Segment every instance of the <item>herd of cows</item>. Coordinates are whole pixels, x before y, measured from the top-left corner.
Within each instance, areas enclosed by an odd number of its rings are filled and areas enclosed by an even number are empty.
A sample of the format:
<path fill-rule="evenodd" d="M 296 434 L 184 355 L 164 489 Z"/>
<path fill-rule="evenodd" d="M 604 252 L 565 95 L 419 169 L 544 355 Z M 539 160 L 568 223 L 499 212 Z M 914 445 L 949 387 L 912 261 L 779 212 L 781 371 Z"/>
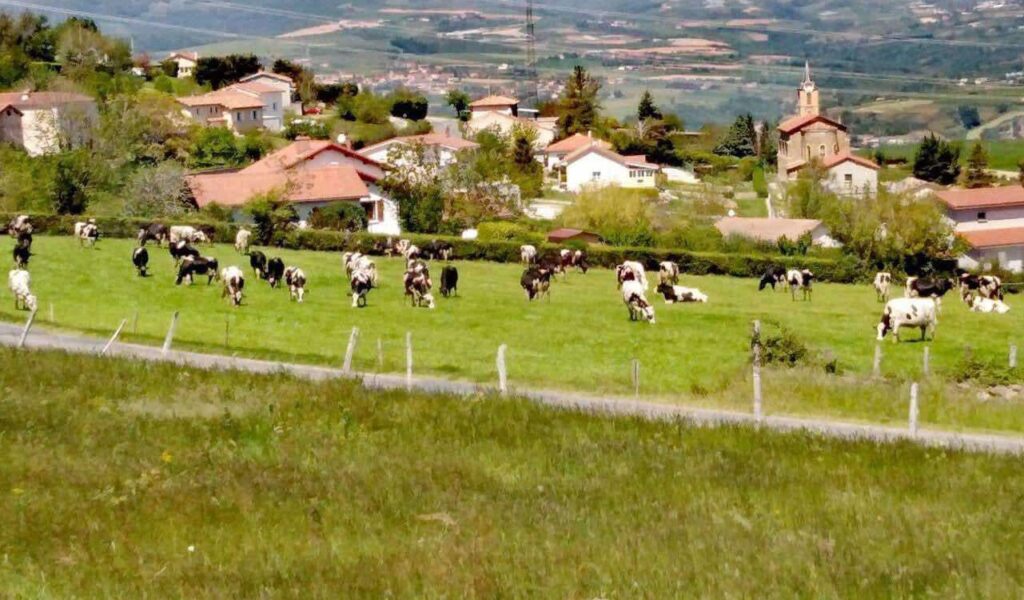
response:
<path fill-rule="evenodd" d="M 964 303 L 974 312 L 1005 314 L 1011 308 L 1004 302 L 1003 285 L 998 276 L 960 273 L 956 279 L 908 277 L 903 298 L 889 299 L 894 277 L 888 272 L 877 272 L 873 284 L 879 301 L 885 304 L 876 335 L 881 342 L 890 332 L 896 342 L 901 328 L 919 328 L 923 339 L 934 336 L 943 296 L 957 288 Z M 192 284 L 196 277 L 206 276 L 208 286 L 217 279 L 223 284 L 223 294 L 235 307 L 242 306 L 246 278 L 242 268 L 232 265 L 221 269 L 217 258 L 201 254 L 198 245 L 211 243 L 208 235 L 195 227 L 152 224 L 139 230 L 131 260 L 139 276 L 147 277 L 149 258 L 146 242 L 166 243 L 176 268 L 175 284 Z M 406 268 L 403 279 L 405 294 L 413 306 L 435 308 L 428 258 L 449 261 L 453 256 L 452 244 L 435 240 L 421 248 L 404 239 L 396 241 L 389 239 L 376 242 L 372 254 L 404 257 Z M 545 296 L 550 301 L 551 283 L 560 274 L 567 278 L 570 269 L 584 274 L 590 269 L 586 251 L 565 249 L 542 256 L 534 245 L 520 246 L 520 261 L 525 267 L 519 282 L 529 302 Z M 252 233 L 243 227 L 236 233 L 235 248 L 240 255 L 247 255 L 255 276 L 272 287 L 287 286 L 292 300 L 302 303 L 306 293 L 306 275 L 299 266 L 286 266 L 283 260 L 250 248 Z M 16 240 L 13 251 L 14 267 L 7 280 L 17 309 L 36 311 L 38 302 L 32 291 L 28 264 L 31 257 L 33 227 L 28 216 L 18 216 L 8 226 L 8 233 Z M 649 286 L 645 264 L 635 261 L 626 261 L 614 268 L 619 289 L 631 321 L 655 322 L 655 309 L 647 297 Z M 379 283 L 376 265 L 368 253 L 344 252 L 341 261 L 350 284 L 353 308 L 366 306 L 369 294 Z M 647 265 L 658 272 L 657 293 L 663 296 L 666 304 L 707 302 L 709 297 L 698 289 L 678 286 L 680 269 L 673 261 Z M 794 301 L 799 293 L 804 301 L 811 301 L 814 275 L 810 270 L 772 267 L 761 278 L 758 290 L 788 288 Z M 74 234 L 82 246 L 94 246 L 101 235 L 93 219 L 74 224 Z M 441 270 L 440 291 L 445 298 L 458 293 L 459 273 L 455 266 L 446 263 Z"/>

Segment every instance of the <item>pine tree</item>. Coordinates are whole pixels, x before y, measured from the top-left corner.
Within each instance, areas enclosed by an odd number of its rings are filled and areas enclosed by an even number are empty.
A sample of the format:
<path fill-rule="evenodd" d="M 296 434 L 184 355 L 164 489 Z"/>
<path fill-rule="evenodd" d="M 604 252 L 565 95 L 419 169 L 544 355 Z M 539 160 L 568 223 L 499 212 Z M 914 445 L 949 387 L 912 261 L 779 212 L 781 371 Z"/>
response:
<path fill-rule="evenodd" d="M 757 135 L 752 114 L 738 116 L 720 143 L 715 149 L 714 154 L 732 156 L 738 158 L 757 156 Z"/>
<path fill-rule="evenodd" d="M 923 140 L 914 159 L 913 172 L 914 176 L 920 179 L 945 185 L 950 185 L 956 182 L 959 177 L 961 169 L 959 162 L 960 158 L 960 149 L 957 145 L 940 140 L 933 134 Z"/>
<path fill-rule="evenodd" d="M 964 173 L 963 182 L 964 187 L 971 188 L 976 188 L 989 186 L 993 181 L 987 170 L 988 166 L 987 154 L 979 140 L 974 146 L 967 161 L 967 169 Z"/>
<path fill-rule="evenodd" d="M 598 95 L 601 85 L 584 67 L 577 65 L 567 82 L 565 91 L 559 102 L 558 132 L 560 138 L 568 137 L 576 133 L 586 133 L 592 129 L 597 121 L 599 111 L 601 107 L 598 99 Z"/>
<path fill-rule="evenodd" d="M 663 114 L 655 104 L 653 97 L 649 90 L 645 90 L 638 105 L 637 115 L 639 120 L 643 121 L 651 119 L 660 120 L 663 118 Z"/>

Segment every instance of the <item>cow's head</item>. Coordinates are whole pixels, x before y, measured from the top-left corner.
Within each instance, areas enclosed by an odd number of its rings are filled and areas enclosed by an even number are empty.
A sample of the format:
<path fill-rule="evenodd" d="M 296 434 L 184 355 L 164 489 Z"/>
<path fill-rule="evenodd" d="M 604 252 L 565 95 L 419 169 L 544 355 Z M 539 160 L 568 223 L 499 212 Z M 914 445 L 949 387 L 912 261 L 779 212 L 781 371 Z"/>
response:
<path fill-rule="evenodd" d="M 892 318 L 891 313 L 887 308 L 883 313 L 881 320 L 877 327 L 877 341 L 882 341 L 887 334 L 892 330 Z"/>
<path fill-rule="evenodd" d="M 673 286 L 666 282 L 662 282 L 657 286 L 656 291 L 664 295 L 666 299 L 670 299 L 674 293 Z"/>

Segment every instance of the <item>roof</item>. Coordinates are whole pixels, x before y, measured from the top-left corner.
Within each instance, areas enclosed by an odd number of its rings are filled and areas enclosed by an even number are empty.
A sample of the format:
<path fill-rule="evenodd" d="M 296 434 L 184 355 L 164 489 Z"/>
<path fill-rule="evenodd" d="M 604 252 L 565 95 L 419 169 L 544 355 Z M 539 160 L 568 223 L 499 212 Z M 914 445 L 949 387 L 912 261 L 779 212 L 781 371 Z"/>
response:
<path fill-rule="evenodd" d="M 201 95 L 178 98 L 178 102 L 187 106 L 197 106 L 218 105 L 230 110 L 257 108 L 263 108 L 263 102 L 258 96 L 238 89 L 229 88 L 231 87 Z"/>
<path fill-rule="evenodd" d="M 282 89 L 257 80 L 250 81 L 244 81 L 230 86 L 225 89 L 237 89 L 259 94 L 264 93 L 283 93 Z"/>
<path fill-rule="evenodd" d="M 518 105 L 518 100 L 506 96 L 490 95 L 473 102 L 468 105 L 472 108 L 501 107 Z"/>
<path fill-rule="evenodd" d="M 549 145 L 544 151 L 545 153 L 552 154 L 570 153 L 588 145 L 592 143 L 596 143 L 607 148 L 612 146 L 608 143 L 599 139 L 595 140 L 592 136 L 579 133 L 576 134 Z"/>
<path fill-rule="evenodd" d="M 93 98 L 82 94 L 67 92 L 27 92 L 14 92 L 0 93 L 0 106 L 11 106 L 20 110 L 43 108 L 50 108 L 72 104 L 90 104 L 94 102 Z"/>
<path fill-rule="evenodd" d="M 560 228 L 550 232 L 547 237 L 549 241 L 555 242 L 567 240 L 581 235 L 601 239 L 599 234 L 583 230 L 571 228 Z"/>
<path fill-rule="evenodd" d="M 298 140 L 285 147 L 270 154 L 243 170 L 242 173 L 254 173 L 284 171 L 292 169 L 304 162 L 327 150 L 333 150 L 353 159 L 356 164 L 350 165 L 356 168 L 362 177 L 371 181 L 375 181 L 383 175 L 383 165 L 348 148 L 327 140 Z"/>
<path fill-rule="evenodd" d="M 247 82 L 262 78 L 270 78 L 290 85 L 294 85 L 294 81 L 288 76 L 271 72 L 261 71 L 247 76 L 240 79 L 240 82 Z"/>
<path fill-rule="evenodd" d="M 364 154 L 388 147 L 397 143 L 422 144 L 426 146 L 438 146 L 454 150 L 473 149 L 478 148 L 479 144 L 475 142 L 438 133 L 431 133 L 421 135 L 397 137 L 363 148 L 359 153 Z"/>
<path fill-rule="evenodd" d="M 591 153 L 596 153 L 608 159 L 623 165 L 633 167 L 655 169 L 660 169 L 658 165 L 647 162 L 646 157 L 642 155 L 624 156 L 617 153 L 607 147 L 596 142 L 601 141 L 599 140 L 593 142 L 588 146 L 581 147 L 565 156 L 563 162 L 568 165 Z"/>
<path fill-rule="evenodd" d="M 723 217 L 716 222 L 715 226 L 723 236 L 728 237 L 734 235 L 769 242 L 776 242 L 783 237 L 794 241 L 822 225 L 821 220 L 809 219 L 764 218 L 734 217 Z"/>
<path fill-rule="evenodd" d="M 965 232 L 958 232 L 958 235 L 963 238 L 974 248 L 982 249 L 989 248 L 1024 245 L 1024 227 L 1016 227 L 1014 228 L 984 229 Z"/>
<path fill-rule="evenodd" d="M 288 201 L 295 203 L 320 202 L 343 200 L 358 200 L 369 196 L 369 192 L 358 171 L 352 165 L 339 165 L 299 171 L 280 171 L 257 173 L 235 172 L 191 175 L 186 179 L 200 209 L 212 203 L 224 206 L 242 206 L 255 196 L 282 189 Z"/>
<path fill-rule="evenodd" d="M 0 113 L 4 112 L 9 109 L 12 109 L 20 115 L 24 113 L 15 106 L 11 104 L 2 104 L 4 105 L 0 105 Z"/>
<path fill-rule="evenodd" d="M 171 60 L 177 58 L 183 58 L 197 63 L 199 56 L 197 52 L 189 52 L 181 51 L 179 52 L 174 52 L 168 56 L 167 60 Z"/>
<path fill-rule="evenodd" d="M 1024 206 L 1024 187 L 1017 185 L 968 189 L 953 189 L 936 191 L 935 195 L 950 208 L 955 210 L 960 209 L 990 208 Z"/>
<path fill-rule="evenodd" d="M 848 153 L 840 153 L 827 158 L 822 164 L 826 168 L 832 168 L 846 162 L 853 162 L 859 165 L 875 170 L 879 170 L 879 166 L 871 160 Z"/>
<path fill-rule="evenodd" d="M 847 127 L 841 123 L 831 119 L 824 115 L 819 114 L 815 115 L 804 115 L 792 117 L 781 122 L 778 126 L 778 130 L 783 133 L 789 134 L 802 129 L 815 122 L 823 122 L 845 131 Z"/>

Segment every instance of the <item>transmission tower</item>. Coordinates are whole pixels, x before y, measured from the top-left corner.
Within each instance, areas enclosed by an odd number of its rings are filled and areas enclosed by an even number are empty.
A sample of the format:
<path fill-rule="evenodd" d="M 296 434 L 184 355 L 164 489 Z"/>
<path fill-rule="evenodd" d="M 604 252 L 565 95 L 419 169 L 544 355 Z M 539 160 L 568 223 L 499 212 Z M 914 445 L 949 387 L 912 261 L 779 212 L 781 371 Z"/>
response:
<path fill-rule="evenodd" d="M 527 0 L 526 5 L 526 66 L 524 74 L 525 93 L 524 98 L 526 105 L 532 108 L 536 107 L 538 103 L 538 82 L 536 48 L 535 26 L 534 13 L 534 5 L 533 0 Z"/>

